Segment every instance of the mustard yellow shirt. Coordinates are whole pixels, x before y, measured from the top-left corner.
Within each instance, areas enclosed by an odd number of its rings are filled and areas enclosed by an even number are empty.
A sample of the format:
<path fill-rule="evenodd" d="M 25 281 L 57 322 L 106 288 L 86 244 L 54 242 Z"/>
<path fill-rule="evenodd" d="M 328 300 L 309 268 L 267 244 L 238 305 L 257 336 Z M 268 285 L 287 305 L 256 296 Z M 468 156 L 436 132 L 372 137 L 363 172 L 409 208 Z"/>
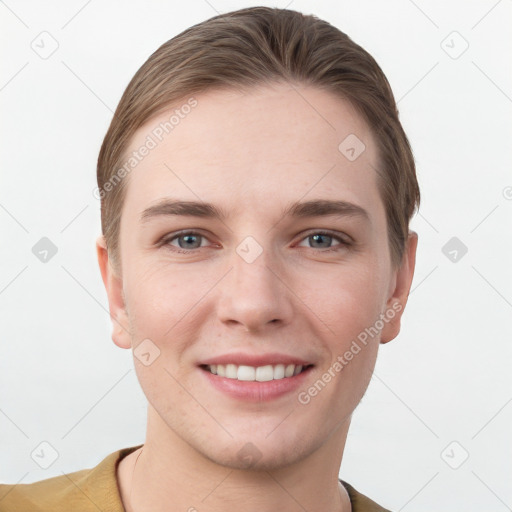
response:
<path fill-rule="evenodd" d="M 95 467 L 66 474 L 27 484 L 0 484 L 0 512 L 125 512 L 121 499 L 116 476 L 117 466 L 122 459 L 143 445 L 138 445 L 113 452 L 105 458 Z M 353 512 L 390 512 L 356 490 L 346 482 L 340 480 L 347 490 L 350 497 Z"/>

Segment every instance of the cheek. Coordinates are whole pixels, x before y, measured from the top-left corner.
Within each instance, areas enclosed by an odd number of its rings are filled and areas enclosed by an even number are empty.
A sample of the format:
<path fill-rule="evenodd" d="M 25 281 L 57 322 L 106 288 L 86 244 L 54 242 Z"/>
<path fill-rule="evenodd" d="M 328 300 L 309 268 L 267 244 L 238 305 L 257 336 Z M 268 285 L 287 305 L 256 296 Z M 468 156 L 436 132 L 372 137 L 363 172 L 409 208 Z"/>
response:
<path fill-rule="evenodd" d="M 383 283 L 377 267 L 370 265 L 365 261 L 358 265 L 347 265 L 321 275 L 311 276 L 307 279 L 303 276 L 298 279 L 302 279 L 304 301 L 318 317 L 328 325 L 333 326 L 332 330 L 337 339 L 347 341 L 350 336 L 356 336 L 360 330 L 373 324 L 380 313 Z"/>
<path fill-rule="evenodd" d="M 376 360 L 380 338 L 381 326 L 379 321 L 385 282 L 378 264 L 371 265 L 367 263 L 349 273 L 344 274 L 342 284 L 338 287 L 333 287 L 333 300 L 337 306 L 337 310 L 332 312 L 332 323 L 335 336 L 331 351 L 332 361 L 339 363 L 336 367 L 342 377 L 338 380 L 338 384 L 342 387 L 346 386 L 354 391 L 349 395 L 345 394 L 340 395 L 344 401 L 354 400 L 353 404 L 345 404 L 349 408 L 356 403 L 364 393 L 369 383 Z"/>
<path fill-rule="evenodd" d="M 162 346 L 171 339 L 173 343 L 173 349 L 179 349 L 180 340 L 186 338 L 187 327 L 196 322 L 200 322 L 201 308 L 197 307 L 202 298 L 213 285 L 215 281 L 211 273 L 205 276 L 198 266 L 191 265 L 186 268 L 159 262 L 132 261 L 129 268 L 134 270 L 125 279 L 125 292 L 132 327 L 136 336 L 151 339 L 158 345 Z"/>
<path fill-rule="evenodd" d="M 328 334 L 323 337 L 329 356 L 325 367 L 321 371 L 329 375 L 321 375 L 331 383 L 331 399 L 338 403 L 341 411 L 352 410 L 363 395 L 370 381 L 378 351 L 381 331 L 378 322 L 381 311 L 382 286 L 383 282 L 378 273 L 378 265 L 372 266 L 367 263 L 360 266 L 342 269 L 334 275 L 330 276 L 327 294 L 309 297 L 314 311 L 329 328 Z M 352 390 L 348 394 L 347 389 Z M 326 394 L 325 399 L 329 402 Z"/>

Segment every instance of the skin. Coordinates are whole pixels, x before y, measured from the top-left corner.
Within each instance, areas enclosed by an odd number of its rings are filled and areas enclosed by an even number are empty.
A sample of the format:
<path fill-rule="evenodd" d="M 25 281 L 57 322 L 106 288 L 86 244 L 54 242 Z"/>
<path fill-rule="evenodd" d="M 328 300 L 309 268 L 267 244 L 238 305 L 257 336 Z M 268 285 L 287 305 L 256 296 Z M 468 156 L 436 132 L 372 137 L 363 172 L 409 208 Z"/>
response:
<path fill-rule="evenodd" d="M 120 270 L 113 267 L 103 237 L 97 240 L 98 260 L 108 297 L 113 326 L 112 340 L 121 348 L 134 349 L 147 338 L 161 353 L 148 367 L 133 357 L 138 379 L 149 403 L 145 446 L 120 462 L 117 477 L 126 510 L 184 511 L 194 507 L 200 512 L 239 509 L 247 512 L 351 510 L 347 493 L 337 480 L 352 414 L 368 387 L 380 344 L 396 338 L 414 274 L 417 234 L 411 231 L 401 268 L 391 268 L 385 212 L 376 184 L 377 152 L 373 135 L 357 112 L 346 102 L 314 87 L 282 84 L 254 88 L 248 92 L 211 90 L 196 96 L 198 104 L 129 174 L 120 227 Z M 296 391 L 273 400 L 250 403 L 230 398 L 208 384 L 197 364 L 207 358 L 237 351 L 253 353 L 279 352 L 298 356 L 314 363 L 302 392 L 318 380 L 364 330 L 396 304 L 402 308 L 306 406 L 298 402 Z M 342 199 L 358 204 L 369 212 L 370 223 L 356 217 L 283 218 L 280 211 L 293 200 Z M 141 212 L 165 197 L 212 202 L 230 213 L 226 220 L 165 216 L 141 222 Z M 338 149 L 339 144 L 353 132 L 367 147 L 355 161 L 349 161 Z M 248 264 L 235 250 L 247 236 L 253 236 L 264 252 L 253 262 Z M 139 129 L 131 142 L 130 150 L 140 147 L 153 128 L 172 114 L 174 106 Z M 167 245 L 157 246 L 158 239 L 184 229 L 199 230 L 195 245 L 188 249 L 185 239 L 168 237 Z M 259 457 L 251 468 L 246 469 L 236 454 L 249 441 L 258 449 Z M 342 245 L 336 238 L 310 239 L 319 228 L 355 241 L 352 246 Z"/>

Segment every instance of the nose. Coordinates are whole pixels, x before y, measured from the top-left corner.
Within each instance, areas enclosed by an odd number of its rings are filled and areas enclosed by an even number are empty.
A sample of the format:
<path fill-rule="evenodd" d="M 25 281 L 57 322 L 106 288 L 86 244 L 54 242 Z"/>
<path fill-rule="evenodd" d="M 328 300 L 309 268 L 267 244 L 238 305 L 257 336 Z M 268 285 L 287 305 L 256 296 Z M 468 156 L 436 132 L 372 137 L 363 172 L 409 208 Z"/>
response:
<path fill-rule="evenodd" d="M 249 262 L 236 253 L 231 260 L 231 269 L 220 284 L 220 298 L 218 306 L 219 319 L 225 324 L 235 325 L 247 331 L 256 332 L 262 331 L 270 325 L 286 325 L 291 322 L 293 310 L 293 294 L 286 282 L 286 273 L 267 252 L 263 251 L 256 260 Z"/>

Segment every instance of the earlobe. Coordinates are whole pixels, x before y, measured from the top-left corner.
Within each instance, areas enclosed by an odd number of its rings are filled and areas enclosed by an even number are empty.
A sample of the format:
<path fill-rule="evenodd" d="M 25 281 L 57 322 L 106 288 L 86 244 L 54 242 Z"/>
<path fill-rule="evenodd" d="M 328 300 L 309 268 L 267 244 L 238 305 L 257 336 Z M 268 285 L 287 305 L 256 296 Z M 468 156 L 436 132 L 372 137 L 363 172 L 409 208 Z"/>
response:
<path fill-rule="evenodd" d="M 127 349 L 131 349 L 131 339 L 128 328 L 129 324 L 123 292 L 123 286 L 122 277 L 117 275 L 112 264 L 104 236 L 102 235 L 97 238 L 96 245 L 97 256 L 101 274 L 108 298 L 110 315 L 112 322 L 112 339 L 117 346 Z"/>
<path fill-rule="evenodd" d="M 385 317 L 384 320 L 385 324 L 382 330 L 380 343 L 385 344 L 397 337 L 400 331 L 401 317 L 405 308 L 414 275 L 416 256 L 416 252 L 418 241 L 418 234 L 410 229 L 407 244 L 405 249 L 401 267 L 396 272 L 396 277 L 394 289 L 387 302 L 385 311 L 383 313 Z"/>

